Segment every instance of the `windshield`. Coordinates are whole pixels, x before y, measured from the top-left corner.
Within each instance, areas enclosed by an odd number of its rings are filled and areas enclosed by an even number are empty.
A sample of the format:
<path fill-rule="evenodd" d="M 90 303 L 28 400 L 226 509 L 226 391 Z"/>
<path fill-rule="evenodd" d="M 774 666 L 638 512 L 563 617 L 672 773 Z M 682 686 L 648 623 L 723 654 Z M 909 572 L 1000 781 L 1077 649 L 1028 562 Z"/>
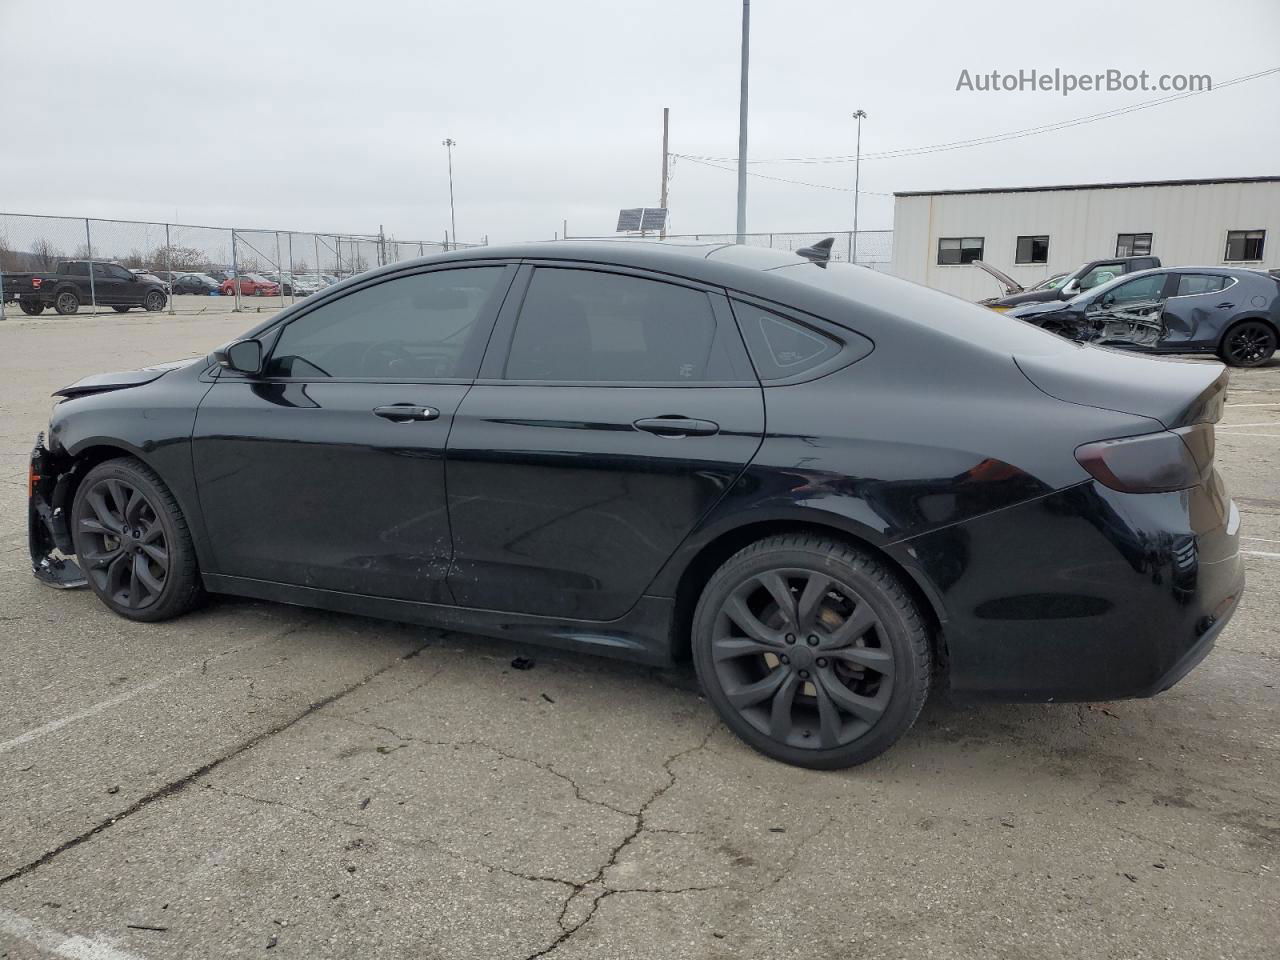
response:
<path fill-rule="evenodd" d="M 1032 288 L 1033 291 L 1050 290 L 1055 290 L 1060 288 L 1071 274 L 1063 273 L 1048 278 L 1036 286 Z"/>
<path fill-rule="evenodd" d="M 1066 302 L 1073 305 L 1083 303 L 1104 295 L 1109 291 L 1126 282 L 1155 272 L 1156 271 L 1141 271 L 1136 273 L 1121 274 L 1103 283 L 1084 290 Z"/>

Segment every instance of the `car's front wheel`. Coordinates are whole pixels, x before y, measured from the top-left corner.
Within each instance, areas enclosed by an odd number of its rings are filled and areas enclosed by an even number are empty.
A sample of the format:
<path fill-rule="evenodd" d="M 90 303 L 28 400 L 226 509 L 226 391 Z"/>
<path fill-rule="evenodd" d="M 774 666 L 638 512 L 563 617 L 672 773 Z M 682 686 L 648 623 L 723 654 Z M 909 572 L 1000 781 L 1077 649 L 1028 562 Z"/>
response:
<path fill-rule="evenodd" d="M 175 617 L 191 609 L 203 597 L 191 536 L 184 517 L 174 497 L 157 474 L 138 460 L 126 457 L 103 462 L 89 471 L 77 489 L 72 508 L 72 532 L 78 560 L 96 594 L 112 611 L 135 621 L 158 621 Z"/>
<path fill-rule="evenodd" d="M 163 309 L 166 299 L 164 294 L 159 291 L 151 291 L 145 296 L 143 304 L 144 308 L 150 312 L 157 312 Z"/>
<path fill-rule="evenodd" d="M 1277 346 L 1276 331 L 1266 322 L 1259 320 L 1246 320 L 1230 328 L 1224 336 L 1220 346 L 1220 356 L 1229 365 L 1241 367 L 1255 367 L 1267 362 L 1275 353 Z"/>
<path fill-rule="evenodd" d="M 887 749 L 912 726 L 926 699 L 931 675 L 931 650 L 928 629 L 917 603 L 894 572 L 876 558 L 841 541 L 799 534 L 770 537 L 748 546 L 727 560 L 707 583 L 693 616 L 692 655 L 701 685 L 727 725 L 747 743 L 771 757 L 802 767 L 833 769 L 863 763 Z"/>

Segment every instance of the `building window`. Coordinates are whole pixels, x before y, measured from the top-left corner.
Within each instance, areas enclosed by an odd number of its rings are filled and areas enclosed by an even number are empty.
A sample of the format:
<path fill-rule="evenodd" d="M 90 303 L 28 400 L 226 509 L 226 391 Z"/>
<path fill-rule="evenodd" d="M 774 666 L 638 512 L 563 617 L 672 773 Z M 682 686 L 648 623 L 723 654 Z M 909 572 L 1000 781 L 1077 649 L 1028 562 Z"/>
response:
<path fill-rule="evenodd" d="M 968 264 L 983 258 L 984 238 L 980 237 L 968 237 L 966 238 L 939 238 L 937 263 L 941 265 L 958 264 Z"/>
<path fill-rule="evenodd" d="M 1115 255 L 1119 257 L 1142 256 L 1150 256 L 1152 245 L 1152 233 L 1130 233 L 1118 235 Z"/>
<path fill-rule="evenodd" d="M 1017 237 L 1015 264 L 1037 264 L 1047 263 L 1048 258 L 1049 236 L 1021 236 Z"/>
<path fill-rule="evenodd" d="M 1259 261 L 1263 259 L 1263 253 L 1265 237 L 1265 230 L 1240 230 L 1236 231 L 1228 231 L 1224 261 Z"/>

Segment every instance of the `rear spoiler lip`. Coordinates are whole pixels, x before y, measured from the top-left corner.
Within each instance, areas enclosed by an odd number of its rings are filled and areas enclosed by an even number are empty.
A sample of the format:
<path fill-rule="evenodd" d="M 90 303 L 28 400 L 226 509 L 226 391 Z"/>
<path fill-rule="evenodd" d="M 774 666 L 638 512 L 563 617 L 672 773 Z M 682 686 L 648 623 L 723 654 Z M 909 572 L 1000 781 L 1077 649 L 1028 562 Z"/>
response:
<path fill-rule="evenodd" d="M 1064 402 L 1148 418 L 1169 430 L 1201 423 L 1217 423 L 1223 415 L 1230 373 L 1224 364 L 1144 357 L 1123 351 L 1107 351 L 1123 354 L 1146 362 L 1175 364 L 1204 369 L 1206 374 L 1217 368 L 1217 374 L 1186 401 L 1176 399 L 1170 391 L 1160 397 L 1154 389 L 1140 389 L 1128 383 L 1117 382 L 1115 392 L 1109 397 L 1098 398 L 1095 390 L 1082 394 L 1100 402 L 1088 402 L 1082 399 L 1072 399 L 1068 387 L 1075 372 L 1054 364 L 1055 357 L 1012 357 L 1014 364 L 1034 387 L 1049 396 Z M 1141 402 L 1129 403 L 1127 399 L 1141 394 Z M 1082 347 L 1081 350 L 1106 350 L 1098 347 Z M 1061 379 L 1054 379 L 1054 374 L 1061 374 Z M 1154 410 L 1152 404 L 1162 404 Z"/>

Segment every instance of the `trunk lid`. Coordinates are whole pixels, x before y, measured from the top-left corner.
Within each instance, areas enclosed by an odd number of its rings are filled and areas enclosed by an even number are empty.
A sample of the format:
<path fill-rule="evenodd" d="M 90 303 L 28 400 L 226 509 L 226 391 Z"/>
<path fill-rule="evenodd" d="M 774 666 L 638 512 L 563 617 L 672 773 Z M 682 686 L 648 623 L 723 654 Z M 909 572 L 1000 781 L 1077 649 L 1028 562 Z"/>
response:
<path fill-rule="evenodd" d="M 1151 418 L 1168 430 L 1198 423 L 1214 423 L 1222 416 L 1229 373 L 1221 363 L 1142 356 L 1095 346 L 1082 346 L 1069 353 L 1050 356 L 1015 356 L 1014 361 L 1027 379 L 1042 392 L 1062 401 Z"/>

